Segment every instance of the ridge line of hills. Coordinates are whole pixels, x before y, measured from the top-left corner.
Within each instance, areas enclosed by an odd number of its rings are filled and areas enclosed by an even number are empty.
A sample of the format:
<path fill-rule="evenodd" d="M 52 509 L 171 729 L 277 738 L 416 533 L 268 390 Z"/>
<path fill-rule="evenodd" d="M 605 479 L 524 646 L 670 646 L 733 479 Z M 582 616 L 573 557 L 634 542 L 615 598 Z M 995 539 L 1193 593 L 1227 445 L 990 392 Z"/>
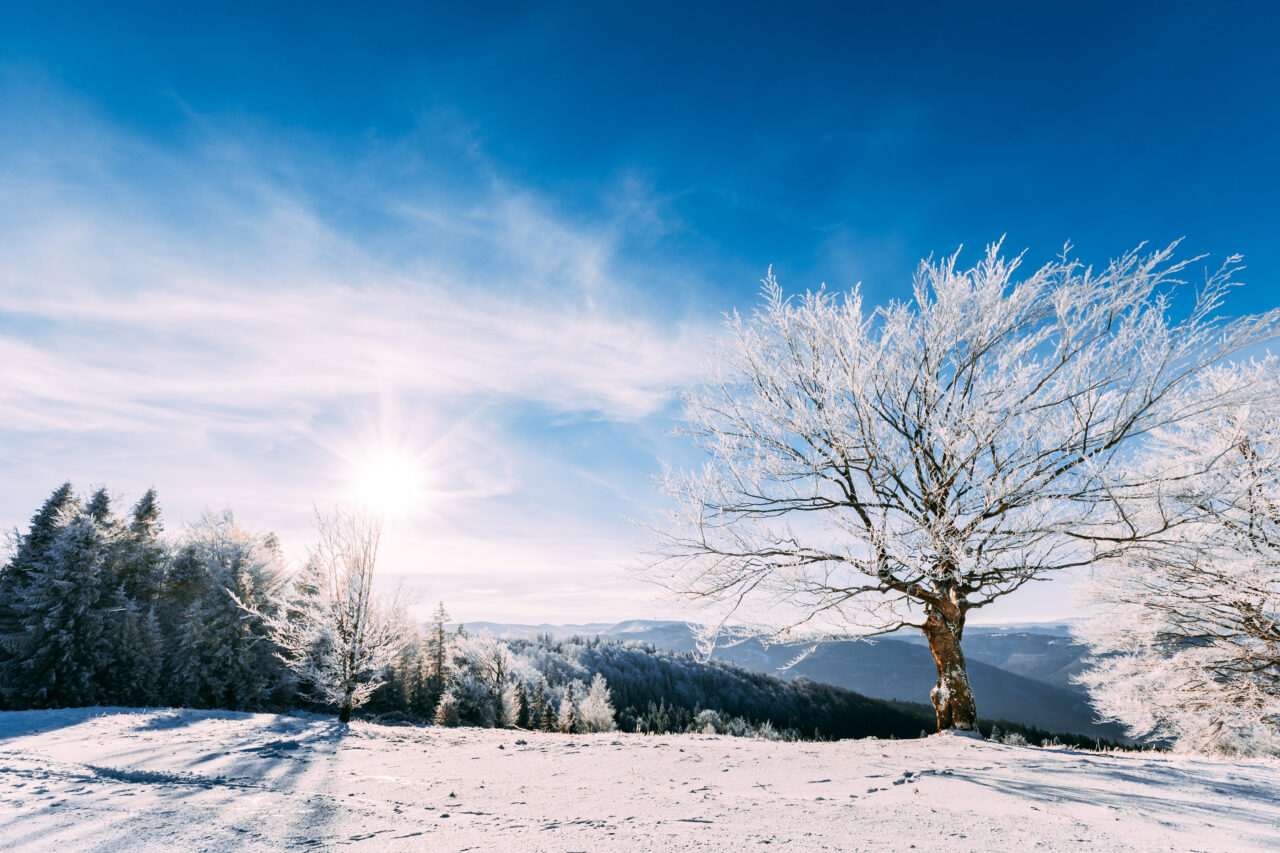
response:
<path fill-rule="evenodd" d="M 1085 668 L 1085 649 L 1070 637 L 1068 623 L 1060 622 L 986 626 L 974 625 L 966 629 L 964 648 L 981 718 L 992 720 L 1007 720 L 1043 729 L 1125 741 L 1124 732 L 1117 725 L 1096 722 L 1086 694 L 1070 678 Z M 928 705 L 928 695 L 937 675 L 923 635 L 902 632 L 873 639 L 820 642 L 814 651 L 789 669 L 781 669 L 812 642 L 790 642 L 764 646 L 757 639 L 715 648 L 711 657 L 786 680 L 802 678 L 847 689 L 871 698 Z M 623 642 L 634 641 L 679 654 L 697 652 L 691 622 L 635 619 L 614 623 L 589 623 L 564 625 L 463 622 L 469 632 L 487 631 L 502 639 L 530 639 L 542 634 L 561 639 L 576 636 Z"/>

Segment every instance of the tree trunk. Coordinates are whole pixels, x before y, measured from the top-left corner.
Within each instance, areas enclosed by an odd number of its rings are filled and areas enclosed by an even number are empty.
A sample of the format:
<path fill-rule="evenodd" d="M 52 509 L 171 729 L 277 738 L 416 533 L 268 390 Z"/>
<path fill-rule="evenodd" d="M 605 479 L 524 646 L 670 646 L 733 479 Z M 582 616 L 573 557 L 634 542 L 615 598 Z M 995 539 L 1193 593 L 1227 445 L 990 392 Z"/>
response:
<path fill-rule="evenodd" d="M 977 729 L 976 707 L 967 674 L 967 669 L 960 643 L 964 619 L 963 612 L 957 609 L 949 619 L 937 608 L 930 608 L 923 629 L 936 665 L 938 680 L 930 695 L 936 711 L 938 731 L 953 729 L 973 731 Z"/>
<path fill-rule="evenodd" d="M 339 722 L 344 724 L 349 723 L 351 717 L 352 709 L 351 705 L 347 703 L 343 703 L 340 708 L 339 717 Z"/>

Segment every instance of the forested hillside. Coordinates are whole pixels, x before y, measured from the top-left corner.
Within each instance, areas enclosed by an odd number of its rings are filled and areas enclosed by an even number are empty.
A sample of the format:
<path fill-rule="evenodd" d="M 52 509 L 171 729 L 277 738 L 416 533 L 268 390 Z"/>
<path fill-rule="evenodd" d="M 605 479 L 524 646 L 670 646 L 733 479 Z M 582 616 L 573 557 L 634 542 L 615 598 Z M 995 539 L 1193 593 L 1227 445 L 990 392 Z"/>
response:
<path fill-rule="evenodd" d="M 1115 724 L 1098 723 L 1084 693 L 1066 681 L 1069 675 L 1084 668 L 1084 649 L 1062 633 L 1016 632 L 975 627 L 965 639 L 974 648 L 969 663 L 970 678 L 982 697 L 979 714 L 985 720 L 1016 721 L 1026 726 L 1113 740 L 1123 740 L 1123 729 Z M 733 663 L 752 671 L 788 680 L 804 679 L 849 690 L 866 697 L 915 704 L 924 703 L 935 678 L 934 665 L 922 636 L 902 634 L 869 642 L 833 641 L 821 643 L 798 662 L 792 663 L 811 644 L 785 643 L 763 646 L 757 639 L 734 645 L 717 645 L 711 659 Z M 693 653 L 696 645 L 692 626 L 684 622 L 633 620 L 610 626 L 529 626 L 483 623 L 483 627 L 501 637 L 564 636 L 581 628 L 595 628 L 591 633 L 610 640 L 642 642 L 672 652 Z"/>

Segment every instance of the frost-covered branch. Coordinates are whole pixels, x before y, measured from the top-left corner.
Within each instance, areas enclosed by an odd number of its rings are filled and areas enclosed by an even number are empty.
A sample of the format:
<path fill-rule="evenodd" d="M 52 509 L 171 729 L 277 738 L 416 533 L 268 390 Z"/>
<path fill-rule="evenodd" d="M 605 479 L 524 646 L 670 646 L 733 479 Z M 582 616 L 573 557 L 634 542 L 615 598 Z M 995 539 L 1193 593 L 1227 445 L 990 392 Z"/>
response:
<path fill-rule="evenodd" d="M 1093 668 L 1080 676 L 1102 717 L 1124 724 L 1134 737 L 1172 740 L 1187 748 L 1280 753 L 1280 401 L 1276 362 L 1270 358 L 1241 372 L 1270 393 L 1263 405 L 1200 417 L 1160 434 L 1156 453 L 1148 463 L 1167 473 L 1170 487 L 1136 510 L 1151 516 L 1177 515 L 1187 520 L 1168 536 L 1146 542 L 1123 560 L 1099 565 L 1085 588 L 1088 599 L 1104 609 L 1076 631 L 1095 655 Z M 1221 370 L 1207 379 L 1214 384 L 1236 380 Z"/>
<path fill-rule="evenodd" d="M 352 710 L 364 704 L 383 681 L 384 672 L 394 662 L 408 638 L 405 611 L 398 594 L 387 600 L 373 591 L 373 577 L 382 530 L 382 520 L 366 511 L 341 507 L 328 516 L 317 514 L 319 538 L 293 584 L 293 595 L 270 622 L 273 638 L 280 648 L 280 656 L 317 701 L 338 706 L 341 722 L 348 722 Z"/>
<path fill-rule="evenodd" d="M 1047 574 L 1118 555 L 1133 543 L 1170 533 L 1183 518 L 1135 515 L 1130 508 L 1159 488 L 1160 477 L 1130 463 L 1156 431 L 1246 402 L 1256 391 L 1241 382 L 1207 386 L 1197 380 L 1208 367 L 1274 334 L 1280 312 L 1228 320 L 1219 317 L 1238 258 L 1208 276 L 1184 319 L 1171 318 L 1171 302 L 1191 261 L 1176 261 L 1171 247 L 1146 254 L 1138 249 L 1097 270 L 1065 257 L 1016 280 L 1021 258 L 1005 259 L 993 245 L 976 267 L 960 269 L 956 256 L 920 264 L 912 300 L 867 311 L 858 290 L 841 296 L 823 290 L 788 298 L 772 275 L 764 283 L 762 304 L 751 316 L 728 316 L 705 386 L 685 396 L 688 434 L 710 457 L 700 472 L 669 471 L 663 483 L 676 508 L 653 528 L 656 545 L 646 574 L 679 596 L 704 606 L 714 627 L 732 621 L 766 637 L 800 631 L 814 636 L 865 635 L 912 625 L 951 635 L 957 653 L 965 615 Z M 963 672 L 963 660 L 952 660 L 947 669 Z"/>

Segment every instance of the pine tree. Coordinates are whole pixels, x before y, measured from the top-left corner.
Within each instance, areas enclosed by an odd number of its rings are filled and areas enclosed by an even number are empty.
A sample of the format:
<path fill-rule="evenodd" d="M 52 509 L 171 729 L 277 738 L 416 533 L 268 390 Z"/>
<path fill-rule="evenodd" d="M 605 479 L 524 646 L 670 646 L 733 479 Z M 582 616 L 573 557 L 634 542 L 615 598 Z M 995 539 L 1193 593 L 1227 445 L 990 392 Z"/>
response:
<path fill-rule="evenodd" d="M 263 614 L 273 612 L 283 580 L 281 557 L 273 537 L 253 536 L 238 526 L 229 510 L 220 514 L 208 514 L 190 528 L 164 582 L 159 609 L 162 622 L 172 627 L 173 639 L 169 644 L 167 691 L 172 701 L 182 705 L 250 710 L 268 706 L 287 680 L 281 663 L 276 659 Z"/>
<path fill-rule="evenodd" d="M 140 706 L 157 704 L 163 652 L 159 625 L 152 608 L 144 612 L 134 600 L 125 595 L 122 588 L 114 596 L 115 604 L 108 609 L 108 658 L 102 678 L 102 701 L 115 705 Z"/>
<path fill-rule="evenodd" d="M 283 670 L 271 647 L 266 619 L 273 614 L 284 579 L 280 554 L 268 547 L 272 538 L 253 536 L 238 526 L 229 511 L 214 520 L 214 526 L 205 532 L 204 546 L 215 588 L 205 605 L 206 615 L 215 637 L 213 663 L 217 676 L 223 684 L 222 695 L 213 697 L 214 706 L 243 710 L 262 709 L 270 704 L 270 696 L 285 680 Z"/>
<path fill-rule="evenodd" d="M 50 547 L 36 560 L 27 583 L 18 596 L 22 627 L 28 632 L 29 644 L 10 672 L 10 687 L 15 690 L 21 704 L 31 707 L 60 707 L 96 704 L 102 695 L 100 678 L 106 667 L 107 636 L 103 609 L 100 603 L 103 571 L 112 546 L 112 531 L 89 512 L 76 512 L 74 518 L 60 531 Z"/>
<path fill-rule="evenodd" d="M 96 522 L 104 526 L 112 526 L 116 521 L 112 509 L 112 503 L 110 495 L 105 487 L 100 487 L 94 492 L 85 508 L 85 512 Z"/>
<path fill-rule="evenodd" d="M 65 482 L 55 490 L 33 517 L 27 534 L 17 537 L 13 557 L 0 568 L 0 707 L 23 705 L 12 686 L 15 676 L 13 669 L 29 648 L 32 637 L 23 624 L 23 595 L 38 562 L 44 559 L 56 538 L 73 516 L 77 502 L 70 482 Z"/>
<path fill-rule="evenodd" d="M 116 584 L 102 600 L 107 603 L 107 635 L 113 639 L 107 652 L 109 660 L 103 682 L 105 701 L 129 705 L 154 703 L 158 697 L 163 642 L 155 610 L 164 578 L 166 550 L 160 539 L 159 509 L 154 490 L 149 490 L 135 506 L 128 527 L 119 527 L 110 561 L 110 570 L 102 580 Z M 101 508 L 95 512 L 100 517 L 107 517 Z"/>
<path fill-rule="evenodd" d="M 3 568 L 3 576 L 6 580 L 29 576 L 36 560 L 54 543 L 58 533 L 70 519 L 66 511 L 76 508 L 78 504 L 69 481 L 58 486 L 33 517 L 28 532 L 19 538 L 13 557 Z"/>
<path fill-rule="evenodd" d="M 179 707 L 202 708 L 211 706 L 210 691 L 205 688 L 209 670 L 206 665 L 206 647 L 208 632 L 200 600 L 193 600 L 173 625 L 169 646 L 169 652 L 166 657 L 164 694 L 168 703 Z"/>
<path fill-rule="evenodd" d="M 427 641 L 426 662 L 427 673 L 425 698 L 429 712 L 433 711 L 440 698 L 448 688 L 449 677 L 448 656 L 448 642 L 447 625 L 449 616 L 441 600 L 431 618 L 431 624 Z"/>
<path fill-rule="evenodd" d="M 414 716 L 425 716 L 427 709 L 424 708 L 426 690 L 421 633 L 416 624 L 407 627 L 409 638 L 392 668 L 392 672 L 389 686 L 392 690 L 389 698 L 397 707 Z"/>
<path fill-rule="evenodd" d="M 166 548 L 160 538 L 161 530 L 160 513 L 155 490 L 150 488 L 135 505 L 127 529 L 121 538 L 118 571 L 119 581 L 126 596 L 131 599 L 141 608 L 148 608 L 160 593 L 164 577 L 166 558 Z"/>
<path fill-rule="evenodd" d="M 545 681 L 540 676 L 535 684 L 529 707 L 529 727 L 534 730 L 549 731 L 552 727 L 552 717 L 547 696 Z"/>
<path fill-rule="evenodd" d="M 557 730 L 563 733 L 578 733 L 582 732 L 581 718 L 574 693 L 573 685 L 571 682 L 566 688 L 563 698 L 560 704 L 559 715 L 557 723 Z"/>
<path fill-rule="evenodd" d="M 518 710 L 515 725 L 520 728 L 531 728 L 531 707 L 528 692 L 523 682 L 516 680 L 513 687 L 513 696 L 515 705 Z"/>

